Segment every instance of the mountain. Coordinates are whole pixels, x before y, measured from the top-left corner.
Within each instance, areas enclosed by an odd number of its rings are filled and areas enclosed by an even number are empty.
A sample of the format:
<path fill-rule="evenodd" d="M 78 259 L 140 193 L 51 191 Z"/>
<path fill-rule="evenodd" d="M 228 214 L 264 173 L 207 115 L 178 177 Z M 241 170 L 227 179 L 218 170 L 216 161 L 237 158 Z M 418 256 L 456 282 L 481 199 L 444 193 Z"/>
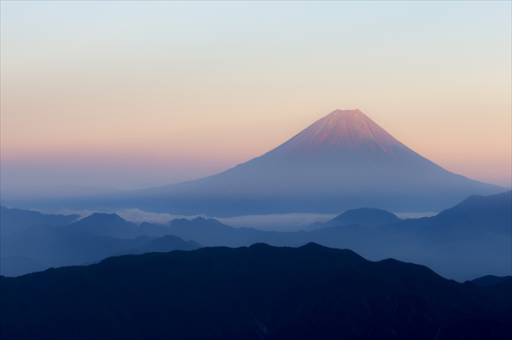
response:
<path fill-rule="evenodd" d="M 265 231 L 249 228 L 233 228 L 214 219 L 175 219 L 167 226 L 143 223 L 138 226 L 112 214 L 99 214 L 82 219 L 80 224 L 72 224 L 64 227 L 34 226 L 0 238 L 2 256 L 25 256 L 36 260 L 47 266 L 75 265 L 94 262 L 122 251 L 137 252 L 156 236 L 173 235 L 185 241 L 193 241 L 205 246 L 227 246 L 232 247 L 249 246 L 256 243 L 265 243 L 275 246 L 288 246 L 297 247 L 313 242 L 330 247 L 351 249 L 372 260 L 379 260 L 391 257 L 401 260 L 426 265 L 445 277 L 462 281 L 489 274 L 502 276 L 511 275 L 512 261 L 512 192 L 484 197 L 471 197 L 433 217 L 405 220 L 372 228 L 365 227 L 355 224 L 320 228 L 312 231 L 283 232 Z M 359 222 L 366 220 L 362 212 L 369 211 L 371 216 L 374 210 L 359 210 Z M 152 235 L 142 237 L 138 235 Z"/>
<path fill-rule="evenodd" d="M 422 230 L 421 237 L 429 237 L 431 241 L 437 243 L 453 239 L 458 239 L 462 241 L 468 235 L 477 233 L 494 234 L 500 237 L 510 237 L 512 226 L 512 191 L 508 191 L 500 194 L 485 196 L 481 196 L 473 195 L 451 208 L 444 210 L 435 216 L 427 218 L 413 219 L 405 220 L 397 225 L 403 230 L 407 232 L 415 233 Z"/>
<path fill-rule="evenodd" d="M 125 220 L 116 214 L 95 213 L 68 225 L 66 228 L 70 231 L 77 233 L 88 233 L 96 235 L 106 235 L 121 238 L 132 238 L 145 235 L 154 236 L 162 236 L 168 234 L 168 230 L 165 226 L 147 223 L 142 223 L 139 225 Z"/>
<path fill-rule="evenodd" d="M 139 225 L 126 221 L 115 214 L 93 214 L 78 221 L 62 226 L 63 223 L 74 221 L 79 215 L 46 215 L 31 211 L 3 208 L 0 243 L 0 275 L 16 276 L 53 267 L 93 263 L 115 254 L 137 254 L 156 251 L 186 250 L 197 249 L 200 245 L 192 241 L 185 241 L 175 236 L 169 236 L 170 229 L 164 226 L 145 223 Z M 12 226 L 7 233 L 4 229 L 4 218 Z M 56 225 L 40 224 L 45 221 Z"/>
<path fill-rule="evenodd" d="M 336 213 L 354 208 L 371 207 L 393 211 L 439 211 L 455 204 L 472 194 L 487 195 L 502 192 L 504 188 L 476 181 L 451 173 L 416 153 L 394 138 L 359 110 L 336 110 L 313 124 L 283 144 L 261 156 L 218 174 L 197 180 L 142 190 L 114 193 L 94 197 L 58 202 L 63 206 L 86 207 L 91 210 L 112 211 L 122 208 L 137 208 L 148 211 L 188 215 L 203 214 L 216 217 L 283 213 Z"/>
<path fill-rule="evenodd" d="M 66 228 L 74 232 L 89 233 L 97 235 L 104 235 L 117 236 L 117 234 L 125 235 L 132 232 L 136 225 L 123 219 L 116 214 L 110 214 L 94 213 L 86 217 L 68 225 Z"/>
<path fill-rule="evenodd" d="M 113 254 L 113 256 L 130 255 L 138 255 L 153 252 L 167 252 L 175 250 L 195 250 L 201 248 L 201 245 L 193 241 L 185 241 L 178 237 L 171 235 L 166 235 L 152 240 L 140 247 L 136 248 L 122 250 L 117 252 Z"/>
<path fill-rule="evenodd" d="M 40 225 L 31 227 L 1 238 L 1 261 L 0 274 L 7 276 L 16 276 L 45 269 L 49 267 L 56 267 L 94 263 L 111 256 L 130 254 L 142 254 L 148 252 L 160 252 L 176 250 L 191 250 L 200 248 L 200 245 L 192 241 L 186 241 L 176 236 L 168 235 L 160 237 L 140 236 L 133 238 L 122 237 L 118 238 L 107 235 L 96 235 L 89 233 L 72 231 L 68 228 Z"/>
<path fill-rule="evenodd" d="M 170 222 L 169 233 L 180 237 L 186 240 L 193 240 L 205 246 L 228 246 L 232 247 L 245 246 L 249 246 L 254 243 L 270 241 L 264 236 L 269 235 L 277 235 L 281 233 L 266 232 L 250 228 L 234 228 L 226 225 L 214 219 L 206 219 L 199 217 L 192 220 L 182 219 L 176 219 Z"/>
<path fill-rule="evenodd" d="M 144 245 L 154 238 L 147 236 L 143 236 L 133 239 L 115 238 L 110 236 L 96 235 L 88 233 L 82 233 L 74 232 L 63 227 L 57 227 L 45 225 L 38 225 L 21 230 L 6 237 L 2 235 L 0 252 L 2 259 L 17 256 L 23 256 L 34 260 L 47 267 L 54 267 L 74 265 L 96 261 L 107 257 L 118 251 L 125 249 L 137 248 Z M 3 272 L 3 268 L 0 268 L 2 275 L 10 275 Z"/>
<path fill-rule="evenodd" d="M 485 224 L 487 228 L 500 232 L 509 233 L 512 222 L 512 191 L 508 191 L 500 194 L 485 197 L 476 195 L 469 197 L 452 208 L 444 210 L 433 219 L 445 225 L 462 224 L 469 226 L 477 226 Z"/>
<path fill-rule="evenodd" d="M 396 223 L 402 221 L 396 215 L 387 211 L 379 209 L 369 208 L 361 208 L 359 209 L 350 209 L 324 224 L 325 227 L 339 226 L 355 224 L 368 228 L 373 228 L 388 224 Z"/>
<path fill-rule="evenodd" d="M 212 219 L 174 220 L 169 227 L 169 233 L 187 240 L 193 240 L 204 246 L 249 246 L 255 243 L 261 242 L 276 246 L 299 246 L 312 242 L 335 248 L 346 248 L 354 250 L 366 257 L 375 260 L 391 257 L 406 261 L 427 265 L 446 277 L 453 278 L 461 281 L 488 274 L 501 275 L 510 275 L 512 244 L 512 191 L 505 193 L 483 197 L 471 197 L 433 217 L 405 220 L 371 229 L 352 224 L 340 226 L 326 227 L 308 232 L 303 231 L 293 232 L 270 232 L 247 228 L 232 228 Z"/>
<path fill-rule="evenodd" d="M 487 276 L 482 277 L 472 280 L 472 282 L 482 287 L 494 286 L 495 285 L 508 280 L 512 279 L 512 276 L 508 276 L 500 277 L 492 275 L 485 275 Z"/>
<path fill-rule="evenodd" d="M 2 337 L 13 339 L 234 339 L 419 339 L 509 339 L 512 334 L 511 320 L 505 318 L 512 304 L 512 281 L 504 282 L 508 288 L 495 290 L 491 287 L 480 287 L 470 282 L 462 284 L 442 278 L 426 267 L 389 259 L 377 262 L 368 261 L 351 251 L 331 249 L 311 243 L 299 248 L 276 248 L 260 243 L 247 248 L 205 248 L 188 252 L 179 251 L 109 258 L 96 265 L 53 269 L 16 278 L 0 277 L 0 322 Z"/>
<path fill-rule="evenodd" d="M 22 229 L 36 225 L 45 224 L 55 226 L 64 226 L 80 218 L 80 216 L 75 214 L 69 215 L 52 215 L 44 214 L 35 211 L 15 209 L 11 209 L 1 206 L 0 207 L 0 215 L 1 233 L 3 235 Z"/>

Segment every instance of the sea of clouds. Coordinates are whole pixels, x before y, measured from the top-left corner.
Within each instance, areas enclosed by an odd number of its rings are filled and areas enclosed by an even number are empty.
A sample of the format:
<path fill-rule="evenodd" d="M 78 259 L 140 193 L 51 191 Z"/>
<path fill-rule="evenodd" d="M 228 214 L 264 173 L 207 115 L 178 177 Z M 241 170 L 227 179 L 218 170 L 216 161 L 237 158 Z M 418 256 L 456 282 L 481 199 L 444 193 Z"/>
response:
<path fill-rule="evenodd" d="M 233 217 L 226 217 L 218 218 L 214 216 L 198 215 L 176 215 L 165 213 L 158 213 L 145 211 L 138 209 L 125 209 L 114 212 L 125 220 L 139 224 L 145 222 L 162 225 L 169 225 L 172 220 L 177 219 L 187 219 L 191 220 L 198 217 L 206 218 L 213 218 L 229 226 L 237 228 L 251 228 L 269 231 L 294 231 L 308 229 L 308 227 L 315 223 L 324 223 L 332 219 L 338 215 L 334 214 L 296 213 L 282 214 L 260 215 L 252 215 Z M 400 219 L 418 218 L 435 216 L 438 213 L 432 212 L 409 212 L 407 213 L 395 213 Z M 82 210 L 62 210 L 60 211 L 39 211 L 43 213 L 76 214 L 81 216 L 79 220 L 88 216 L 98 211 Z"/>

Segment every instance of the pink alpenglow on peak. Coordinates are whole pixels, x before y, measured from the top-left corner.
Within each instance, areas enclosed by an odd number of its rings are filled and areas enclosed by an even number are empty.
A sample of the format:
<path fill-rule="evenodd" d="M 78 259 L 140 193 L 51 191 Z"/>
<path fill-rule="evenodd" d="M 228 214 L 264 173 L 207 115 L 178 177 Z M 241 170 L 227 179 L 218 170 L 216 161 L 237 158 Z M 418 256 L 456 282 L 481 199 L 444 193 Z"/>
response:
<path fill-rule="evenodd" d="M 352 110 L 340 110 L 338 109 L 313 124 L 278 148 L 279 152 L 294 153 L 312 153 L 324 150 L 329 150 L 338 148 L 348 150 L 359 150 L 366 147 L 379 148 L 384 152 L 393 155 L 393 147 L 398 147 L 406 149 L 406 147 L 374 122 L 358 109 Z"/>
<path fill-rule="evenodd" d="M 439 211 L 453 205 L 473 194 L 489 195 L 501 192 L 506 189 L 469 179 L 446 170 L 408 148 L 393 137 L 360 111 L 356 110 L 337 110 L 320 119 L 283 144 L 261 156 L 210 177 L 161 187 L 104 196 L 104 203 L 94 201 L 90 209 L 100 209 L 106 206 L 120 208 L 138 208 L 143 210 L 186 215 L 201 214 L 217 217 L 282 213 L 338 213 L 347 209 L 369 207 L 393 211 Z"/>

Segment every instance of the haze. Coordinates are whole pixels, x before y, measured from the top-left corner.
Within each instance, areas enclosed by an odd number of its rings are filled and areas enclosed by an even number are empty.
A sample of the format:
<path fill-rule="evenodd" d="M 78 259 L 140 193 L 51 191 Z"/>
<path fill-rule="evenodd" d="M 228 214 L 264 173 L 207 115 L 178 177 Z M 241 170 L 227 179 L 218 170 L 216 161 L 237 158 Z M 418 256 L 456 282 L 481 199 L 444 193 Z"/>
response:
<path fill-rule="evenodd" d="M 1 187 L 25 185 L 70 185 L 99 186 L 129 189 L 163 185 L 213 174 L 268 152 L 335 108 L 360 109 L 402 143 L 448 170 L 476 180 L 511 187 L 511 9 L 510 2 L 359 3 L 345 2 L 302 3 L 160 2 L 1 2 Z"/>

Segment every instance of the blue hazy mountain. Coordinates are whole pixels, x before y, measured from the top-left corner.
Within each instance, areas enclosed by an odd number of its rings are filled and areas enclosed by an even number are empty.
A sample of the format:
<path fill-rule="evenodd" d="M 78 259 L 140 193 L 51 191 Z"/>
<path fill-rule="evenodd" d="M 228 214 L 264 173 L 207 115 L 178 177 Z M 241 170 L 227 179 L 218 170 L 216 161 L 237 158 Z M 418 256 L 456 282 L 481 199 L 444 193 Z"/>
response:
<path fill-rule="evenodd" d="M 162 226 L 145 223 L 138 226 L 122 219 L 114 214 L 95 214 L 66 226 L 56 226 L 41 224 L 23 228 L 6 234 L 2 233 L 0 240 L 0 258 L 1 264 L 0 271 L 1 275 L 16 276 L 45 269 L 49 267 L 56 267 L 92 263 L 117 254 L 140 254 L 148 252 L 198 249 L 200 245 L 192 241 L 185 241 L 176 236 L 167 235 L 167 229 L 162 233 Z M 18 216 L 23 217 L 22 211 L 18 211 Z"/>
<path fill-rule="evenodd" d="M 512 303 L 512 279 L 493 286 L 481 287 L 471 282 L 462 284 L 441 277 L 426 267 L 389 259 L 373 263 L 349 250 L 337 250 L 311 244 L 298 248 L 276 248 L 260 243 L 247 248 L 205 248 L 188 252 L 179 251 L 109 258 L 96 265 L 53 269 L 16 278 L 0 277 L 0 315 L 2 338 L 11 339 L 267 339 L 378 339 L 386 340 L 508 339 L 512 336 L 512 326 L 509 316 Z"/>
<path fill-rule="evenodd" d="M 510 275 L 512 246 L 512 192 L 483 197 L 474 195 L 433 217 L 407 220 L 372 228 L 355 224 L 327 227 L 311 231 L 286 232 L 266 231 L 249 228 L 233 228 L 213 219 L 196 218 L 191 220 L 175 219 L 167 226 L 144 223 L 139 225 L 126 221 L 114 214 L 95 214 L 64 227 L 36 226 L 2 238 L 2 256 L 25 256 L 36 260 L 48 266 L 69 265 L 97 261 L 121 251 L 136 251 L 155 237 L 171 235 L 206 246 L 227 246 L 232 247 L 249 246 L 255 243 L 265 243 L 276 246 L 299 246 L 312 242 L 335 248 L 346 248 L 354 250 L 366 257 L 375 260 L 391 257 L 401 260 L 427 265 L 446 277 L 463 280 L 485 275 Z M 369 221 L 361 213 L 367 211 L 374 217 L 375 210 L 357 210 L 360 221 Z M 378 216 L 395 216 L 378 211 Z"/>
<path fill-rule="evenodd" d="M 2 235 L 36 225 L 46 224 L 56 226 L 64 226 L 80 218 L 80 216 L 75 214 L 69 215 L 58 215 L 44 214 L 35 211 L 15 209 L 11 209 L 1 206 L 0 207 L 0 222 Z"/>
<path fill-rule="evenodd" d="M 336 213 L 354 208 L 371 207 L 393 211 L 440 211 L 457 203 L 472 194 L 487 195 L 502 192 L 504 188 L 476 181 L 450 172 L 421 156 L 394 138 L 359 110 L 336 110 L 313 124 L 283 144 L 261 156 L 216 175 L 196 180 L 149 189 L 109 194 L 87 199 L 69 200 L 58 204 L 105 211 L 113 211 L 120 208 L 138 208 L 143 210 L 187 215 L 204 214 L 210 216 L 233 216 L 278 213 Z"/>
<path fill-rule="evenodd" d="M 323 224 L 324 227 L 331 227 L 336 226 L 351 225 L 355 224 L 364 227 L 369 228 L 373 228 L 388 224 L 396 223 L 402 221 L 396 215 L 387 211 L 381 209 L 369 208 L 361 208 L 357 209 L 351 209 L 339 215 L 333 219 Z"/>
<path fill-rule="evenodd" d="M 0 253 L 1 257 L 24 256 L 34 260 L 42 264 L 46 267 L 54 267 L 76 265 L 93 261 L 97 261 L 105 258 L 120 250 L 139 247 L 144 245 L 153 238 L 147 236 L 143 236 L 133 239 L 126 239 L 116 238 L 109 236 L 95 235 L 88 233 L 81 233 L 69 231 L 64 227 L 58 227 L 46 225 L 38 225 L 20 231 L 6 237 L 2 236 Z"/>
<path fill-rule="evenodd" d="M 432 242 L 438 243 L 449 240 L 458 239 L 461 241 L 468 235 L 474 233 L 483 233 L 507 236 L 511 236 L 512 226 L 512 191 L 502 193 L 488 196 L 480 196 L 474 195 L 469 197 L 453 207 L 445 210 L 433 217 L 416 219 L 409 219 L 395 225 L 387 228 L 390 229 L 399 229 L 405 233 L 417 234 L 421 236 L 430 238 Z"/>
<path fill-rule="evenodd" d="M 195 250 L 201 248 L 201 245 L 193 241 L 185 241 L 182 239 L 173 235 L 167 235 L 160 237 L 156 238 L 148 242 L 144 245 L 140 247 L 136 248 L 126 249 L 119 251 L 113 254 L 113 256 L 130 255 L 137 255 L 154 252 L 167 252 L 175 250 Z"/>
<path fill-rule="evenodd" d="M 205 246 L 248 246 L 258 242 L 262 242 L 277 246 L 299 246 L 312 242 L 335 248 L 344 248 L 351 249 L 374 260 L 392 257 L 405 261 L 409 261 L 427 265 L 445 276 L 463 280 L 492 273 L 502 275 L 510 275 L 512 246 L 512 191 L 488 196 L 472 196 L 433 217 L 400 221 L 371 229 L 355 224 L 322 228 L 308 232 L 268 232 L 247 228 L 231 228 L 213 220 L 200 220 L 200 227 L 194 221 L 176 220 L 170 225 L 171 233 L 186 240 L 193 240 Z"/>
<path fill-rule="evenodd" d="M 122 238 L 132 238 L 145 235 L 154 236 L 162 236 L 168 234 L 168 228 L 161 225 L 146 223 L 137 224 L 125 220 L 116 214 L 94 213 L 65 227 L 68 231 L 77 232 L 88 233 L 96 235 L 105 235 Z"/>

